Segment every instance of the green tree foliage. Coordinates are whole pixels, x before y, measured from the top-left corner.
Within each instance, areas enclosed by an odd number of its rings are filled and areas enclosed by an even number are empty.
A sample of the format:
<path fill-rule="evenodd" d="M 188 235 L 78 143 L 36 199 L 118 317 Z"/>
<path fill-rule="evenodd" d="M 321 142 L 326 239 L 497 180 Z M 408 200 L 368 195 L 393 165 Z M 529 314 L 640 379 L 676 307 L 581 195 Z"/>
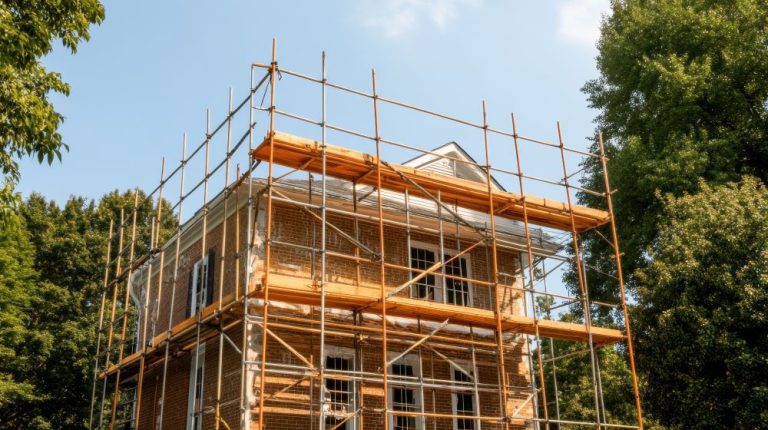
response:
<path fill-rule="evenodd" d="M 646 400 L 657 418 L 677 428 L 717 429 L 726 428 L 755 429 L 768 427 L 768 191 L 756 178 L 746 178 L 739 184 L 712 186 L 702 183 L 697 194 L 663 198 L 663 214 L 668 221 L 662 227 L 650 255 L 653 262 L 639 273 L 638 280 L 641 301 L 638 311 L 641 341 L 638 346 L 639 361 L 652 389 L 647 391 Z"/>
<path fill-rule="evenodd" d="M 710 183 L 723 183 L 736 180 L 743 174 L 750 174 L 764 181 L 768 178 L 768 41 L 768 0 L 738 0 L 727 2 L 707 0 L 614 0 L 611 13 L 603 23 L 597 63 L 600 76 L 583 87 L 592 107 L 600 111 L 596 125 L 605 134 L 612 187 L 619 190 L 614 199 L 626 274 L 630 288 L 634 287 L 634 270 L 648 264 L 647 247 L 657 235 L 662 204 L 657 193 L 679 195 L 698 191 L 701 178 Z M 587 235 L 584 244 L 589 263 L 607 273 L 615 273 L 614 264 L 606 257 L 613 252 L 600 237 Z M 614 282 L 590 270 L 589 284 L 593 298 L 616 299 Z M 598 161 L 588 162 L 587 188 L 604 189 L 602 171 Z M 604 199 L 584 194 L 579 197 L 583 203 L 605 208 Z"/>
<path fill-rule="evenodd" d="M 116 191 L 104 196 L 98 203 L 79 197 L 71 197 L 62 208 L 38 195 L 33 195 L 21 205 L 19 215 L 13 223 L 7 223 L 0 241 L 0 428 L 80 429 L 87 425 L 95 344 L 94 329 L 97 323 L 107 238 L 110 218 L 119 221 L 121 207 L 125 212 L 128 244 L 135 193 L 131 192 L 120 193 Z M 140 255 L 148 249 L 151 219 L 156 213 L 156 204 L 139 191 L 138 197 L 136 254 Z M 169 237 L 175 226 L 174 216 L 164 217 L 160 239 Z M 163 213 L 170 214 L 169 204 L 163 201 Z M 118 247 L 116 238 L 112 250 Z"/>
<path fill-rule="evenodd" d="M 58 40 L 74 54 L 80 41 L 89 39 L 89 28 L 91 24 L 99 24 L 104 18 L 104 8 L 98 0 L 77 0 L 62 2 L 54 2 L 42 0 L 1 0 L 0 5 L 0 169 L 4 176 L 5 186 L 0 187 L 0 205 L 5 214 L 17 198 L 11 187 L 19 180 L 18 158 L 25 156 L 35 156 L 41 162 L 46 161 L 50 164 L 55 159 L 61 157 L 61 151 L 66 148 L 57 129 L 63 119 L 47 98 L 51 92 L 69 94 L 69 88 L 59 73 L 47 71 L 39 59 L 52 51 L 54 42 Z"/>
<path fill-rule="evenodd" d="M 761 185 L 768 176 L 768 0 L 737 0 L 726 2 L 707 0 L 613 0 L 611 14 L 603 21 L 597 64 L 600 76 L 583 87 L 592 106 L 600 111 L 596 124 L 605 135 L 612 189 L 620 191 L 613 197 L 628 288 L 638 302 L 633 306 L 641 379 L 648 381 L 642 390 L 649 415 L 674 428 L 765 428 L 765 318 L 764 246 L 763 219 L 765 192 Z M 588 266 L 588 283 L 592 299 L 619 300 L 615 279 L 600 273 L 616 276 L 611 246 L 594 232 L 581 238 Z M 586 187 L 603 191 L 603 171 L 597 160 L 587 161 Z M 582 193 L 580 202 L 605 208 L 603 199 Z M 621 319 L 604 311 L 596 317 L 621 325 Z M 571 272 L 568 281 L 575 288 L 575 276 Z"/>
<path fill-rule="evenodd" d="M 596 393 L 589 351 L 585 344 L 578 342 L 547 339 L 542 339 L 541 349 L 547 396 L 548 415 L 550 419 L 590 422 L 596 421 L 597 400 L 601 413 L 601 421 L 616 424 L 635 425 L 637 421 L 631 375 L 623 345 L 607 346 L 596 348 L 596 369 L 599 373 L 601 390 Z M 538 297 L 537 303 L 542 312 L 547 315 L 554 302 L 554 298 Z M 560 315 L 559 320 L 583 325 L 583 318 L 574 312 Z M 645 429 L 654 430 L 667 429 L 654 420 L 644 417 Z M 540 385 L 538 374 L 538 351 L 534 351 L 534 374 L 536 384 Z M 553 430 L 577 427 L 572 425 L 559 425 L 552 423 L 549 428 Z M 539 416 L 544 418 L 544 408 L 539 397 Z"/>

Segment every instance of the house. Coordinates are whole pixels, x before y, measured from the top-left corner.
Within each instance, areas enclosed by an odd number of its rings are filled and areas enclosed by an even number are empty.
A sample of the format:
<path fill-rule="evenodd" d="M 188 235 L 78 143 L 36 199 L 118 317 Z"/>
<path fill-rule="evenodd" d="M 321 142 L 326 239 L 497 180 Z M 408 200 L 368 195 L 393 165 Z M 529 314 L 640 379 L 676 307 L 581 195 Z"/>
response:
<path fill-rule="evenodd" d="M 595 327 L 588 333 L 583 325 L 533 319 L 527 311 L 531 298 L 521 277 L 528 264 L 526 234 L 519 217 L 503 215 L 518 208 L 520 200 L 493 179 L 488 191 L 487 174 L 458 144 L 451 142 L 398 166 L 386 164 L 392 175 L 380 191 L 372 185 L 375 171 L 371 156 L 340 149 L 335 153 L 368 166 L 367 172 L 339 173 L 356 167 L 329 159 L 332 172 L 324 182 L 318 175 L 273 179 L 270 196 L 269 179 L 245 178 L 213 199 L 148 259 L 131 271 L 128 290 L 136 315 L 131 322 L 136 347 L 108 363 L 101 377 L 117 377 L 116 420 L 131 428 L 207 429 L 234 428 L 268 428 L 384 429 L 385 416 L 389 430 L 534 428 L 538 396 L 529 340 L 534 335 L 585 341 L 590 335 L 596 344 L 620 341 L 620 331 Z M 318 143 L 280 134 L 277 164 L 318 172 L 317 157 L 304 161 L 300 155 L 319 150 Z M 539 254 L 554 253 L 559 247 L 541 229 L 530 227 L 531 247 Z M 478 197 L 483 195 L 505 199 L 492 221 Z M 554 202 L 544 201 L 530 215 L 565 222 L 543 212 L 561 210 Z M 457 184 L 453 194 L 440 192 L 442 184 Z M 269 137 L 253 156 L 263 160 Z M 584 221 L 592 218 L 588 208 L 581 208 Z"/>

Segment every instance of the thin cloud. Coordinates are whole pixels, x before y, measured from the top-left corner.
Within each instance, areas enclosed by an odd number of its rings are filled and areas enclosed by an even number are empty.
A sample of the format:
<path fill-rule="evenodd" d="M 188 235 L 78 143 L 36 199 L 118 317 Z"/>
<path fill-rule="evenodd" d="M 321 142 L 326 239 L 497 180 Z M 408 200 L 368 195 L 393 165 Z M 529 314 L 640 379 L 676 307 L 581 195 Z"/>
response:
<path fill-rule="evenodd" d="M 478 5 L 481 0 L 363 0 L 358 7 L 359 16 L 363 25 L 369 29 L 379 33 L 388 38 L 394 39 L 401 38 L 425 26 L 431 26 L 441 31 L 445 30 L 452 21 L 456 19 L 462 7 Z"/>
<path fill-rule="evenodd" d="M 595 49 L 597 41 L 600 35 L 600 25 L 603 14 L 609 14 L 610 8 L 610 0 L 563 0 L 558 3 L 558 35 L 561 40 L 568 44 L 589 50 Z"/>

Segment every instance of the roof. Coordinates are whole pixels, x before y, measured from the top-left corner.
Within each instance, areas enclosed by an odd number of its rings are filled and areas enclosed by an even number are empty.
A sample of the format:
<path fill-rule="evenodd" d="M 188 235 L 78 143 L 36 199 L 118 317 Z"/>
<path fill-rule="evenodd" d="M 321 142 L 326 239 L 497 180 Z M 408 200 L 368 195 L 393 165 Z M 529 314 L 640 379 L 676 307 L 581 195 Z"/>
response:
<path fill-rule="evenodd" d="M 478 181 L 455 177 L 402 165 L 392 164 L 368 154 L 276 131 L 272 137 L 267 137 L 259 147 L 253 150 L 251 155 L 254 159 L 267 160 L 272 153 L 272 161 L 284 166 L 316 173 L 324 172 L 329 176 L 363 185 L 374 186 L 381 184 L 382 188 L 397 193 L 407 192 L 411 195 L 429 198 L 440 194 L 444 202 L 451 202 L 457 206 L 485 213 L 494 213 L 496 217 L 521 221 L 525 215 L 530 223 L 563 231 L 574 230 L 581 233 L 609 222 L 609 214 L 604 211 L 527 194 L 522 195 L 495 189 L 489 190 L 485 184 Z M 324 153 L 326 162 L 322 162 Z"/>
<path fill-rule="evenodd" d="M 486 182 L 486 172 L 482 166 L 457 143 L 452 141 L 426 152 L 403 163 L 401 165 L 419 169 L 434 171 L 439 173 L 464 179 L 471 180 L 485 184 Z M 491 175 L 491 179 L 494 189 L 506 191 L 502 185 Z"/>

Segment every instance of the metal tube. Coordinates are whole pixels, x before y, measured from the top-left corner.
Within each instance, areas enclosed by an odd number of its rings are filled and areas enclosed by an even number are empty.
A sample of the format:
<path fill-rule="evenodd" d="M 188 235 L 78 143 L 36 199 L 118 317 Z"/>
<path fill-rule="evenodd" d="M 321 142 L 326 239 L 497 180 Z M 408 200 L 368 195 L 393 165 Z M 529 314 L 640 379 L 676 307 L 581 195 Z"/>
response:
<path fill-rule="evenodd" d="M 122 362 L 124 350 L 126 333 L 127 328 L 130 293 L 130 281 L 135 253 L 136 234 L 138 207 L 138 187 L 134 193 L 134 199 L 132 221 L 132 228 L 130 248 L 128 272 L 125 289 L 126 288 L 123 305 L 123 321 L 119 346 L 118 363 Z M 112 414 L 109 426 L 110 430 L 114 428 L 116 417 L 118 403 L 120 379 L 121 375 L 121 368 L 118 367 L 115 383 L 112 406 Z"/>
<path fill-rule="evenodd" d="M 181 235 L 183 228 L 182 220 L 183 214 L 183 202 L 185 171 L 187 162 L 186 155 L 186 133 L 184 133 L 182 140 L 182 153 L 180 165 L 180 185 L 179 196 L 180 200 L 177 212 L 177 225 L 174 262 L 173 277 L 171 288 L 171 297 L 169 306 L 168 325 L 167 336 L 171 338 L 173 323 L 173 313 L 175 302 L 176 291 L 178 286 Z M 167 373 L 170 349 L 170 339 L 165 343 L 162 378 L 160 401 L 160 408 L 157 426 L 159 430 L 163 429 L 164 407 L 166 402 L 165 391 L 166 393 Z"/>
<path fill-rule="evenodd" d="M 208 196 L 210 137 L 210 111 L 206 109 L 206 139 L 204 143 L 205 148 L 204 157 L 203 201 L 202 214 L 201 241 L 201 254 L 202 266 L 207 268 L 198 275 L 202 277 L 198 285 L 203 288 L 203 291 L 192 290 L 194 297 L 189 299 L 190 301 L 194 299 L 196 303 L 193 308 L 195 312 L 196 331 L 192 377 L 190 383 L 192 387 L 196 387 L 198 380 L 198 372 L 195 370 L 199 367 L 201 325 L 202 309 L 207 293 L 204 288 L 212 288 L 212 286 L 207 285 L 208 271 L 215 267 L 215 263 L 208 262 L 206 253 L 208 222 Z M 198 406 L 193 400 L 193 407 L 192 414 L 194 418 L 202 414 L 202 410 L 197 410 Z"/>
<path fill-rule="evenodd" d="M 601 131 L 598 135 L 598 141 L 600 149 L 600 157 L 603 170 L 606 198 L 610 220 L 612 239 L 621 299 L 621 305 L 624 318 L 630 367 L 633 385 L 633 392 L 635 399 L 635 406 L 637 415 L 638 427 L 642 430 L 644 426 L 643 421 L 642 412 L 637 375 L 635 365 L 633 340 L 631 330 L 630 317 L 626 302 L 626 298 L 622 267 L 621 266 L 621 255 L 616 227 L 615 215 L 612 202 L 612 192 L 610 186 L 603 139 Z"/>
<path fill-rule="evenodd" d="M 582 269 L 576 224 L 571 202 L 571 196 L 567 170 L 560 123 L 558 121 L 557 126 L 558 137 L 561 145 L 561 150 L 560 150 L 564 183 L 571 222 L 571 229 L 572 239 L 575 261 L 577 268 L 578 284 L 581 295 L 586 331 L 587 329 L 589 347 L 591 352 L 590 358 L 591 364 L 593 389 L 595 398 L 596 426 L 597 430 L 601 428 L 599 401 L 599 394 L 598 389 L 595 383 L 596 379 L 596 369 L 594 357 L 594 344 L 592 338 L 591 323 L 591 313 L 588 296 L 588 292 L 586 288 L 584 274 Z"/>
<path fill-rule="evenodd" d="M 321 106 L 322 116 L 321 151 L 322 172 L 321 185 L 321 245 L 320 256 L 321 260 L 320 287 L 320 317 L 319 356 L 318 360 L 319 374 L 319 430 L 325 430 L 325 425 L 325 331 L 326 267 L 327 260 L 326 249 L 327 206 L 326 197 L 326 167 L 327 162 L 326 143 L 326 129 L 325 125 L 326 115 L 326 55 L 324 51 L 322 54 L 322 81 Z"/>
<path fill-rule="evenodd" d="M 269 292 L 269 276 L 271 268 L 271 259 L 272 209 L 272 194 L 274 161 L 275 103 L 277 70 L 276 49 L 276 40 L 273 38 L 272 51 L 272 61 L 270 70 L 271 76 L 271 81 L 269 141 L 268 185 L 267 192 L 265 256 L 263 290 L 264 297 L 262 311 L 264 320 L 261 335 L 261 358 L 266 364 L 267 344 L 268 314 Z M 260 371 L 259 407 L 258 414 L 259 429 L 265 430 L 264 415 L 264 407 L 266 379 L 266 365 L 262 365 Z"/>
<path fill-rule="evenodd" d="M 491 275 L 491 280 L 494 285 L 493 289 L 496 320 L 497 344 L 499 367 L 501 373 L 500 384 L 500 397 L 502 405 L 502 416 L 506 416 L 507 412 L 507 378 L 503 344 L 504 342 L 502 324 L 501 306 L 500 301 L 503 297 L 499 295 L 498 274 L 498 260 L 496 244 L 496 231 L 492 180 L 490 169 L 485 168 L 488 195 L 490 230 Z M 490 166 L 490 162 L 488 134 L 486 104 L 484 99 L 482 103 L 483 117 L 483 130 L 486 166 Z M 504 428 L 509 430 L 509 422 L 505 421 Z"/>
<path fill-rule="evenodd" d="M 137 428 L 140 424 L 141 410 L 141 405 L 145 367 L 145 360 L 146 348 L 148 344 L 147 337 L 147 325 L 149 321 L 149 298 L 151 294 L 152 262 L 151 257 L 148 262 L 145 298 L 143 309 L 143 324 L 141 340 L 141 352 L 140 366 L 136 394 L 136 400 L 135 421 Z M 149 253 L 156 248 L 159 239 L 161 226 L 160 222 L 162 211 L 163 190 L 165 167 L 165 159 L 161 158 L 161 167 L 160 184 L 158 188 L 158 198 L 155 217 L 152 220 L 152 230 L 150 238 Z M 160 276 L 158 283 L 158 300 L 161 289 L 162 276 Z M 162 252 L 161 257 L 160 274 L 162 274 Z"/>
<path fill-rule="evenodd" d="M 530 284 L 530 298 L 535 330 L 535 336 L 537 348 L 538 370 L 541 386 L 542 402 L 544 417 L 545 429 L 549 429 L 549 422 L 548 403 L 546 391 L 546 381 L 544 376 L 541 345 L 541 339 L 539 333 L 538 317 L 536 310 L 537 305 L 533 291 L 533 285 L 535 278 L 535 273 L 533 269 L 534 261 L 528 218 L 527 207 L 527 200 L 524 191 L 524 182 L 522 177 L 519 177 L 519 183 L 520 193 L 522 197 L 523 215 L 524 227 L 528 260 L 528 265 Z M 513 138 L 518 172 L 522 172 L 520 150 L 519 152 L 518 137 Z M 511 115 L 513 131 L 513 135 L 517 136 L 517 129 L 514 114 Z"/>
<path fill-rule="evenodd" d="M 381 261 L 379 273 L 380 277 L 380 290 L 382 307 L 381 311 L 382 325 L 382 366 L 383 400 L 383 428 L 389 429 L 389 412 L 388 371 L 387 354 L 388 350 L 386 309 L 387 303 L 385 253 L 385 245 L 383 216 L 382 177 L 381 172 L 382 168 L 382 164 L 380 148 L 378 106 L 378 101 L 376 85 L 376 75 L 373 69 L 371 73 L 372 80 L 373 102 L 374 125 L 376 140 L 376 163 L 377 185 L 377 200 L 379 227 L 378 225 L 380 256 Z"/>
<path fill-rule="evenodd" d="M 396 106 L 444 119 L 478 129 L 486 129 L 488 132 L 507 137 L 515 137 L 507 132 L 489 127 L 485 124 L 479 124 L 466 120 L 461 119 L 410 104 L 357 90 L 338 84 L 331 82 L 325 82 L 328 87 L 371 99 L 375 99 Z M 323 82 L 322 80 L 314 77 L 290 70 L 285 69 L 281 69 L 281 73 L 317 83 Z M 523 136 L 519 136 L 520 140 L 556 148 L 560 147 L 556 144 Z M 564 150 L 595 158 L 599 158 L 599 154 L 582 151 L 566 147 Z M 269 69 L 268 65 L 255 63 L 254 67 Z"/>
<path fill-rule="evenodd" d="M 217 366 L 216 391 L 215 398 L 215 412 L 214 416 L 215 424 L 215 429 L 219 430 L 221 421 L 221 406 L 222 388 L 223 358 L 225 337 L 223 333 L 223 321 L 221 314 L 223 295 L 224 281 L 226 266 L 228 211 L 229 196 L 225 196 L 223 203 L 223 210 L 222 233 L 219 280 L 218 308 L 219 318 L 219 342 Z M 231 125 L 232 95 L 232 89 L 230 87 L 228 97 L 228 116 L 226 142 L 226 160 L 224 184 L 225 190 L 229 185 L 230 165 Z M 238 203 L 236 200 L 235 205 L 235 214 L 237 214 Z"/>
<path fill-rule="evenodd" d="M 105 357 L 104 369 L 109 368 L 110 358 L 112 351 L 112 344 L 118 291 L 117 284 L 112 286 L 112 305 L 107 346 Z M 118 252 L 116 266 L 116 273 L 119 273 L 122 261 L 122 248 L 124 233 L 124 223 L 125 219 L 124 212 L 124 208 L 121 207 L 120 212 L 120 219 L 118 245 Z M 99 424 L 98 425 L 99 429 L 103 428 L 102 426 L 104 415 L 104 403 L 106 396 L 107 381 L 108 377 L 105 373 L 100 404 Z"/>
<path fill-rule="evenodd" d="M 92 389 L 89 417 L 89 423 L 88 428 L 91 430 L 93 423 L 93 418 L 96 396 L 96 388 L 98 377 L 98 367 L 100 352 L 101 336 L 104 318 L 104 312 L 106 301 L 106 287 L 108 283 L 109 273 L 109 262 L 111 258 L 111 241 L 114 225 L 114 221 L 111 217 L 107 242 L 107 248 L 105 266 L 102 287 L 101 301 L 99 315 L 99 324 L 97 330 L 96 350 L 94 363 L 94 367 Z"/>

